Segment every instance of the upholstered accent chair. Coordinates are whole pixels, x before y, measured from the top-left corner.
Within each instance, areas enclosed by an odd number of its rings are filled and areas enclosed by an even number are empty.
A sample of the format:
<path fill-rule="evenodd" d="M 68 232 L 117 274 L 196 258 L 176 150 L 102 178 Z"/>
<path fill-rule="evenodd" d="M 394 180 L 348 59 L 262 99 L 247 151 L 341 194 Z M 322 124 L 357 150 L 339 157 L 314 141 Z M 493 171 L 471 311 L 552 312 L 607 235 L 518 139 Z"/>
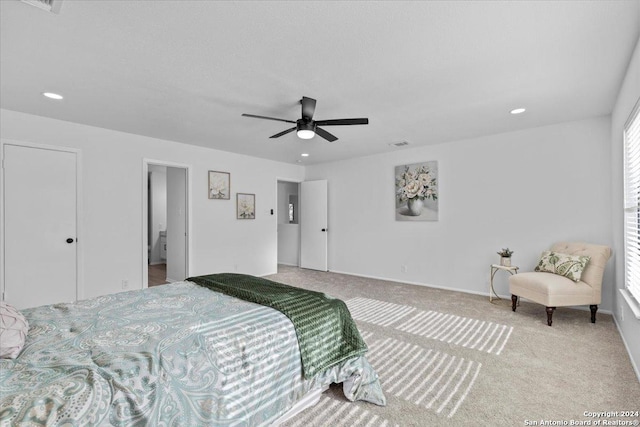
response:
<path fill-rule="evenodd" d="M 591 322 L 595 323 L 597 308 L 601 301 L 601 289 L 605 266 L 611 255 L 611 249 L 607 246 L 584 243 L 560 242 L 553 245 L 549 251 L 556 253 L 577 256 L 588 256 L 589 260 L 581 273 L 579 280 L 575 281 L 560 274 L 542 271 L 527 272 L 513 275 L 509 277 L 509 286 L 512 297 L 512 311 L 515 312 L 519 297 L 541 304 L 546 306 L 547 320 L 548 325 L 551 326 L 553 313 L 558 306 L 590 305 L 591 313 Z"/>

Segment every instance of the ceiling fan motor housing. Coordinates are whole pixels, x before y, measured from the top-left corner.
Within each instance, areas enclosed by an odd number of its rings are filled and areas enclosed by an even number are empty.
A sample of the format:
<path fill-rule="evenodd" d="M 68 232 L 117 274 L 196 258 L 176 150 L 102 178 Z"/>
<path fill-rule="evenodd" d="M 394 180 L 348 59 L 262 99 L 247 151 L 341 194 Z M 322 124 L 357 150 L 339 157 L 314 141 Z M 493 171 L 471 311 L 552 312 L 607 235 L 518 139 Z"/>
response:
<path fill-rule="evenodd" d="M 298 119 L 297 122 L 297 131 L 306 130 L 314 132 L 316 131 L 316 125 L 314 121 L 312 120 L 307 121 L 304 119 Z"/>

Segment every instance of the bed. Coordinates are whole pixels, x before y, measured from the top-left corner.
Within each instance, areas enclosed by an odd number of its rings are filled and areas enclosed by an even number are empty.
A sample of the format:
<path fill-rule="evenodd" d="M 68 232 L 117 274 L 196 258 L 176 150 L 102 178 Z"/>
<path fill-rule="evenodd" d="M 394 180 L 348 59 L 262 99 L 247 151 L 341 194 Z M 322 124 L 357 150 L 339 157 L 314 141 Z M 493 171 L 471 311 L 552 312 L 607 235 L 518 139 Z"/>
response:
<path fill-rule="evenodd" d="M 342 383 L 345 396 L 350 400 L 363 400 L 384 406 L 385 402 L 377 375 L 361 350 L 343 359 L 332 357 L 327 366 L 309 364 L 301 355 L 297 332 L 289 317 L 276 309 L 232 296 L 233 292 L 207 285 L 215 275 L 191 278 L 186 281 L 146 289 L 103 296 L 73 303 L 43 306 L 20 311 L 29 323 L 29 331 L 20 354 L 14 359 L 0 359 L 0 425 L 101 425 L 129 426 L 136 425 L 173 426 L 257 426 L 278 424 L 318 398 L 320 393 L 333 383 Z M 265 283 L 269 280 L 231 274 L 234 283 L 241 279 L 246 289 L 254 279 Z M 276 284 L 278 290 L 286 285 Z"/>

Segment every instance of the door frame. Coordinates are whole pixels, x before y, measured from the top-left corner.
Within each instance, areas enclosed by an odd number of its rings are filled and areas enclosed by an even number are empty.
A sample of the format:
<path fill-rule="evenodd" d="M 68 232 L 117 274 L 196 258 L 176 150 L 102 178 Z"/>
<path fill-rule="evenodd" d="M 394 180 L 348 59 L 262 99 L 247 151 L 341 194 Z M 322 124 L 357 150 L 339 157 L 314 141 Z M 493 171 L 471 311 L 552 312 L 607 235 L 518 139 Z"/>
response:
<path fill-rule="evenodd" d="M 1 296 L 0 300 L 4 301 L 5 289 L 5 238 L 5 175 L 4 171 L 5 151 L 5 146 L 10 145 L 38 149 L 71 153 L 75 154 L 76 158 L 76 255 L 76 300 L 80 300 L 84 299 L 84 254 L 83 213 L 81 208 L 83 205 L 82 194 L 83 196 L 82 165 L 82 150 L 75 148 L 58 146 L 46 144 L 28 142 L 6 139 L 0 139 L 0 162 L 1 166 L 0 181 L 0 233 L 2 236 L 0 243 L 0 273 L 0 288 Z"/>
<path fill-rule="evenodd" d="M 275 192 L 276 196 L 274 205 L 276 206 L 276 220 L 275 222 L 276 226 L 275 230 L 276 240 L 276 267 L 275 271 L 277 272 L 278 258 L 278 253 L 277 251 L 279 238 L 278 233 L 278 218 L 277 218 L 279 206 L 278 205 L 278 182 L 285 182 L 294 183 L 298 184 L 298 190 L 300 194 L 300 186 L 304 179 L 298 179 L 288 178 L 276 177 L 275 184 L 276 190 Z M 300 268 L 301 242 L 301 234 L 298 240 L 298 263 L 297 267 Z"/>
<path fill-rule="evenodd" d="M 299 179 L 283 177 L 276 177 L 275 184 L 276 191 L 275 192 L 275 206 L 278 206 L 278 181 L 296 183 L 299 185 L 299 200 L 301 203 L 302 197 L 302 183 L 310 181 L 318 181 L 317 179 L 313 180 Z M 302 223 L 304 220 L 302 216 L 300 216 L 300 235 L 298 247 L 298 268 L 302 268 L 302 242 L 303 238 L 302 231 Z M 276 271 L 277 273 L 278 256 L 277 252 L 278 238 L 278 222 L 276 217 L 275 226 L 276 252 Z M 329 264 L 329 234 L 327 234 L 327 271 L 330 271 Z M 328 179 L 322 179 L 322 181 L 327 181 L 327 194 L 328 194 Z M 329 211 L 327 211 L 327 223 L 329 220 Z M 329 202 L 327 195 L 327 208 Z M 302 206 L 302 210 L 304 210 L 304 206 Z"/>
<path fill-rule="evenodd" d="M 168 161 L 143 158 L 142 161 L 142 241 L 141 245 L 142 251 L 142 288 L 148 288 L 148 178 L 149 165 L 155 165 L 185 169 L 186 179 L 185 222 L 186 220 L 185 228 L 187 231 L 185 246 L 185 265 L 187 278 L 191 269 L 191 259 L 190 254 L 192 251 L 192 241 L 191 237 L 192 227 L 192 220 L 191 216 L 192 210 L 192 199 L 191 195 L 192 181 L 192 166 L 190 165 Z"/>

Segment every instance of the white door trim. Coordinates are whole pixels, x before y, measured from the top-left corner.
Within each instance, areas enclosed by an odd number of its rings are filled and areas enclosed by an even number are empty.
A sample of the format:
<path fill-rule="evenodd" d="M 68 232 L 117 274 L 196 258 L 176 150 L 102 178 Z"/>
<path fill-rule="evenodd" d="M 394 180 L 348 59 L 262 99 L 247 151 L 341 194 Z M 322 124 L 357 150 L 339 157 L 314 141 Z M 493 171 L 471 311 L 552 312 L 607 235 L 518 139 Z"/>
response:
<path fill-rule="evenodd" d="M 0 161 L 2 172 L 0 176 L 0 233 L 2 237 L 0 245 L 0 271 L 4 272 L 0 276 L 0 290 L 3 301 L 5 290 L 4 265 L 5 255 L 5 211 L 4 182 L 5 184 L 4 171 L 5 146 L 9 145 L 40 149 L 73 153 L 76 155 L 76 244 L 76 300 L 84 299 L 85 295 L 84 288 L 84 244 L 82 207 L 83 205 L 82 196 L 83 192 L 82 179 L 82 151 L 75 148 L 5 139 L 0 140 Z"/>
<path fill-rule="evenodd" d="M 279 235 L 278 237 L 278 210 L 280 207 L 278 204 L 278 182 L 285 182 L 294 183 L 298 184 L 298 188 L 300 192 L 300 184 L 305 180 L 299 179 L 276 177 L 275 184 L 276 189 L 275 193 L 275 197 L 274 206 L 276 206 L 275 215 L 276 215 L 275 228 L 276 254 L 276 263 L 274 271 L 276 274 L 278 270 L 278 254 L 277 252 Z M 295 266 L 300 268 L 301 248 L 301 234 L 298 243 L 298 265 Z"/>
<path fill-rule="evenodd" d="M 142 253 L 142 288 L 148 288 L 148 207 L 147 203 L 148 199 L 148 175 L 149 165 L 155 165 L 185 169 L 187 174 L 186 179 L 187 186 L 186 193 L 186 222 L 187 238 L 185 255 L 186 259 L 185 265 L 188 278 L 191 268 L 191 259 L 190 254 L 192 251 L 192 241 L 191 237 L 192 231 L 191 221 L 192 203 L 191 191 L 192 185 L 192 166 L 190 165 L 162 160 L 143 158 L 142 161 L 142 241 L 141 245 Z"/>

